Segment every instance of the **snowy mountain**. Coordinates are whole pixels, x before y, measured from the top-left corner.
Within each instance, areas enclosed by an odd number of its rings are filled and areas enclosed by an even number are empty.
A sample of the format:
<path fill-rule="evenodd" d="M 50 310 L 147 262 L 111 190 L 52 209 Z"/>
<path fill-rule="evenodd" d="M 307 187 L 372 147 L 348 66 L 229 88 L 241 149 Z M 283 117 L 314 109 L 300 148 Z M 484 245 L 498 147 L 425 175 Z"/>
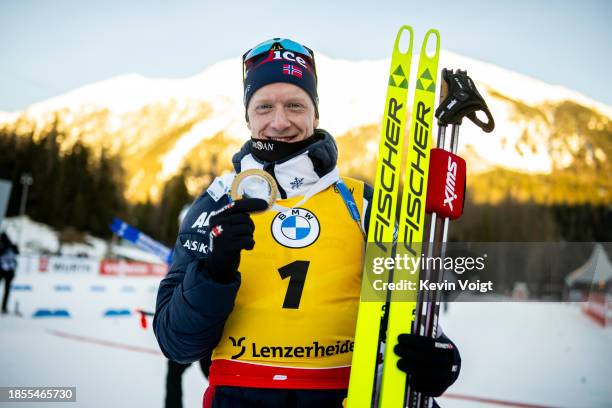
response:
<path fill-rule="evenodd" d="M 135 74 L 125 75 L 87 85 L 60 96 L 32 105 L 24 112 L 0 113 L 0 127 L 30 127 L 34 124 L 40 130 L 57 120 L 70 134 L 65 143 L 80 140 L 87 144 L 107 148 L 122 155 L 127 177 L 127 197 L 134 200 L 156 197 L 163 182 L 188 165 L 188 186 L 193 194 L 209 181 L 211 174 L 228 169 L 229 158 L 249 136 L 245 123 L 241 84 L 241 65 L 238 58 L 217 63 L 195 76 L 183 79 L 148 78 Z M 563 173 L 563 177 L 555 177 L 555 184 L 564 177 L 580 176 L 579 184 L 585 182 L 597 202 L 611 202 L 612 192 L 610 182 L 601 176 L 610 169 L 612 108 L 563 87 L 552 85 L 486 63 L 442 51 L 440 67 L 467 69 L 487 101 L 496 121 L 496 130 L 491 134 L 485 134 L 467 121 L 461 129 L 460 154 L 467 159 L 472 182 L 485 179 L 487 185 L 497 177 L 526 178 L 522 184 Z M 340 166 L 347 174 L 368 178 L 372 178 L 390 60 L 364 61 L 337 60 L 319 54 L 317 61 L 319 85 L 321 127 L 336 135 L 340 149 Z M 514 195 L 519 198 L 550 202 L 549 194 L 538 196 L 537 187 L 529 186 Z M 482 201 L 496 200 L 490 195 L 476 195 Z M 414 78 L 418 58 L 414 58 L 412 72 Z M 475 188 L 482 193 L 485 186 Z M 557 191 L 552 196 L 565 194 Z"/>

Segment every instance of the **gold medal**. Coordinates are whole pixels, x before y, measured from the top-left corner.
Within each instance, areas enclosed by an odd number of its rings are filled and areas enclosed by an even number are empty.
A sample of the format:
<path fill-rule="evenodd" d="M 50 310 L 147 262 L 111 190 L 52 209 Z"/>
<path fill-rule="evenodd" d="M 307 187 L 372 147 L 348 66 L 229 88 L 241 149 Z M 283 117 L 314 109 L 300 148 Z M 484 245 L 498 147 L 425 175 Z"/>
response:
<path fill-rule="evenodd" d="M 257 169 L 249 169 L 237 174 L 232 184 L 230 194 L 233 201 L 245 198 L 259 198 L 268 202 L 268 208 L 272 207 L 280 195 L 277 184 L 273 177 L 268 173 L 263 170 Z"/>

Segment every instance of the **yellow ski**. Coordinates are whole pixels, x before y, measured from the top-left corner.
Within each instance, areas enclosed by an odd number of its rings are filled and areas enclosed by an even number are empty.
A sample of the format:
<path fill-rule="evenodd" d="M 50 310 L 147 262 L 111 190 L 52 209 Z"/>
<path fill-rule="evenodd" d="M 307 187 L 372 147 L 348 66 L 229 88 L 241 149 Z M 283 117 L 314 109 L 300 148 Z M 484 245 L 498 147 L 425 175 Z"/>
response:
<path fill-rule="evenodd" d="M 395 227 L 404 140 L 409 77 L 412 53 L 413 31 L 410 26 L 402 26 L 397 34 L 392 55 L 387 95 L 383 118 L 373 199 L 371 209 L 363 276 L 361 297 L 359 306 L 347 403 L 349 408 L 364 407 L 371 407 L 376 389 L 375 385 L 378 359 L 380 329 L 383 316 L 383 308 L 387 300 L 383 292 L 374 292 L 372 280 L 379 277 L 372 274 L 370 258 L 391 256 L 393 251 L 392 245 Z M 407 31 L 410 36 L 409 49 L 404 53 L 400 52 L 399 46 L 401 37 Z"/>

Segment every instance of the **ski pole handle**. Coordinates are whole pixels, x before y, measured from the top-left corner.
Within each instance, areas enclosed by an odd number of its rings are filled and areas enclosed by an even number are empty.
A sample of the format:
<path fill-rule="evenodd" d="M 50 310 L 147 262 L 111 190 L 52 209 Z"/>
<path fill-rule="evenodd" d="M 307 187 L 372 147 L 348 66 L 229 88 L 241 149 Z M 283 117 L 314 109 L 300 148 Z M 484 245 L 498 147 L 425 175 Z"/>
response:
<path fill-rule="evenodd" d="M 483 130 L 488 133 L 494 130 L 495 125 L 493 117 L 484 99 L 478 91 L 472 79 L 467 75 L 467 71 L 463 70 L 459 70 L 455 71 L 444 68 L 442 71 L 443 84 L 440 98 L 444 98 L 441 102 L 435 113 L 439 126 L 446 126 L 450 124 L 457 125 L 461 125 L 463 117 L 466 117 Z M 487 122 L 481 121 L 476 114 L 477 111 L 483 111 L 487 118 Z"/>

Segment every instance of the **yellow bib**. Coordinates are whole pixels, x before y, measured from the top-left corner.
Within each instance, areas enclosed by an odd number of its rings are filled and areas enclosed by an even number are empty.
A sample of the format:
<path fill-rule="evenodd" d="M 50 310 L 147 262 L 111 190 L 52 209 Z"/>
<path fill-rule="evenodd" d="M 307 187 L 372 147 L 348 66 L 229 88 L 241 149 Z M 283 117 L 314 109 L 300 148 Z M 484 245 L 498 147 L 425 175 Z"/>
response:
<path fill-rule="evenodd" d="M 289 367 L 325 368 L 351 365 L 356 318 L 361 285 L 364 239 L 358 225 L 351 217 L 342 198 L 334 185 L 310 198 L 302 207 L 283 213 L 271 211 L 253 215 L 255 247 L 252 251 L 242 251 L 240 267 L 241 281 L 234 308 L 226 322 L 221 340 L 213 353 L 213 359 L 235 359 L 239 361 Z M 363 218 L 363 182 L 347 178 L 342 178 L 354 197 L 360 213 Z M 302 196 L 278 201 L 281 206 L 288 207 L 299 201 Z"/>

